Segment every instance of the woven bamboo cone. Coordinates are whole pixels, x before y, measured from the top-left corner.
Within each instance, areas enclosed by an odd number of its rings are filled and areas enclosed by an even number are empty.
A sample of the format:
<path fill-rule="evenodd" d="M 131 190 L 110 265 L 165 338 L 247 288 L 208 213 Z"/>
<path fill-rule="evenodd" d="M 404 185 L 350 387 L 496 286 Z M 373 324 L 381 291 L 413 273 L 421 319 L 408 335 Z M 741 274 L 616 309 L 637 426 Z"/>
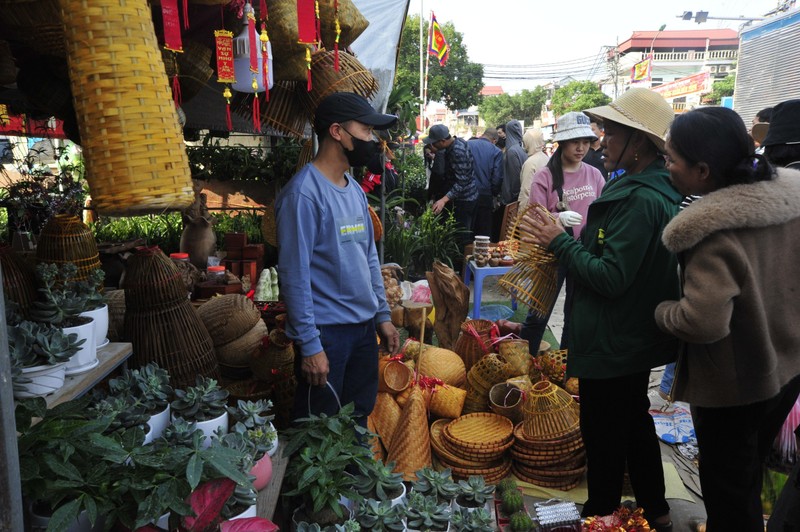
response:
<path fill-rule="evenodd" d="M 101 214 L 127 215 L 185 209 L 194 198 L 182 132 L 154 29 L 150 7 L 145 0 L 60 0 L 72 92 L 94 208 Z"/>
<path fill-rule="evenodd" d="M 402 414 L 402 410 L 390 393 L 379 392 L 376 397 L 376 402 L 372 412 L 369 416 L 375 427 L 375 431 L 381 439 L 387 449 L 390 447 L 394 433 L 397 427 Z"/>
<path fill-rule="evenodd" d="M 432 465 L 430 435 L 427 420 L 427 410 L 422 391 L 417 387 L 413 387 L 411 394 L 398 423 L 402 430 L 398 430 L 393 436 L 387 457 L 387 462 L 395 462 L 395 471 L 401 473 L 406 481 L 416 481 L 416 471 Z"/>
<path fill-rule="evenodd" d="M 9 246 L 4 245 L 0 247 L 0 266 L 2 270 L 3 284 L 4 294 L 8 300 L 16 302 L 19 306 L 20 310 L 23 314 L 27 314 L 28 310 L 36 298 L 36 279 L 33 270 L 28 263 Z"/>
<path fill-rule="evenodd" d="M 78 270 L 74 280 L 81 281 L 88 279 L 90 273 L 101 266 L 98 249 L 95 238 L 89 227 L 76 216 L 67 214 L 57 214 L 50 218 L 41 231 L 36 251 L 37 262 L 52 263 L 60 265 L 69 262 L 74 263 Z"/>
<path fill-rule="evenodd" d="M 370 415 L 367 419 L 367 430 L 376 435 L 370 439 L 370 447 L 374 460 L 379 460 L 383 461 L 385 457 L 384 450 L 378 435 L 378 431 L 374 423 L 372 416 Z"/>

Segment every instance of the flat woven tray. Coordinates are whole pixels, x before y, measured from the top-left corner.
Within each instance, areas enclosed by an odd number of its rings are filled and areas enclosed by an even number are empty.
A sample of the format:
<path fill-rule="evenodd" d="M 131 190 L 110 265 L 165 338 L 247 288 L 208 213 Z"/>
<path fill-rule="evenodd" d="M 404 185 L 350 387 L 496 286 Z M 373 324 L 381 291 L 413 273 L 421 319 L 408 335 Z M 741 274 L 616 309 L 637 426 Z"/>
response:
<path fill-rule="evenodd" d="M 466 460 L 488 462 L 500 459 L 513 444 L 513 440 L 508 442 L 504 446 L 491 449 L 491 450 L 484 449 L 480 450 L 466 450 L 453 444 L 445 436 L 443 439 L 444 446 L 449 452 Z"/>
<path fill-rule="evenodd" d="M 577 442 L 582 443 L 582 439 L 580 427 L 576 427 L 570 432 L 562 436 L 555 438 L 529 438 L 524 431 L 523 424 L 520 423 L 515 426 L 514 432 L 515 442 L 515 446 L 536 449 L 556 449 L 570 446 Z"/>
<path fill-rule="evenodd" d="M 512 448 L 510 452 L 511 457 L 517 462 L 522 463 L 528 466 L 543 469 L 558 469 L 556 468 L 568 469 L 576 467 L 583 461 L 585 461 L 585 451 L 583 448 L 568 452 L 560 456 L 532 456 L 524 453 L 520 453 L 518 449 Z"/>
<path fill-rule="evenodd" d="M 521 471 L 514 465 L 511 466 L 511 471 L 519 480 L 543 487 L 565 491 L 575 488 L 581 481 L 582 477 L 565 479 L 566 480 L 552 481 L 541 480 L 533 478 Z"/>
<path fill-rule="evenodd" d="M 507 418 L 497 414 L 485 412 L 479 412 L 461 416 L 447 425 L 444 430 L 445 438 L 462 448 L 471 449 L 491 449 L 503 446 L 513 439 L 513 423 Z"/>
<path fill-rule="evenodd" d="M 504 459 L 487 464 L 487 467 L 481 468 L 470 468 L 455 466 L 450 467 L 453 474 L 469 476 L 474 475 L 493 476 L 510 469 L 512 462 L 510 457 L 505 457 Z"/>
<path fill-rule="evenodd" d="M 476 468 L 485 467 L 487 463 L 486 459 L 472 460 L 462 458 L 453 453 L 446 448 L 443 437 L 443 428 L 452 420 L 446 419 L 440 419 L 435 421 L 430 427 L 431 437 L 431 443 L 432 451 L 439 457 L 440 461 L 448 463 L 448 467 L 453 465 L 463 467 L 472 467 Z"/>

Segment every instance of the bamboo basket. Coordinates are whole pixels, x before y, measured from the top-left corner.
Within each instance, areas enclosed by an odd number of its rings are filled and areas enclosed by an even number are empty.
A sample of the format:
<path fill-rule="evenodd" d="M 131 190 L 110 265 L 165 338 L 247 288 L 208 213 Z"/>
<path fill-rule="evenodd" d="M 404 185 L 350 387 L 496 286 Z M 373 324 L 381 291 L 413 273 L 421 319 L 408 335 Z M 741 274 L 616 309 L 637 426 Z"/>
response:
<path fill-rule="evenodd" d="M 250 366 L 255 377 L 266 382 L 272 382 L 281 378 L 281 375 L 294 375 L 295 352 L 293 343 L 283 330 L 273 329 L 269 334 L 268 339 L 264 340 L 260 349 L 252 353 L 250 360 Z"/>
<path fill-rule="evenodd" d="M 75 280 L 82 281 L 88 279 L 89 273 L 101 266 L 99 255 L 95 238 L 90 229 L 76 216 L 65 214 L 57 214 L 50 218 L 41 231 L 36 250 L 36 258 L 38 262 L 51 263 L 60 265 L 71 262 L 77 266 L 78 270 Z"/>
<path fill-rule="evenodd" d="M 204 88 L 214 73 L 214 69 L 210 65 L 213 51 L 208 47 L 193 40 L 184 38 L 182 42 L 183 48 L 183 53 L 176 53 L 164 48 L 161 49 L 162 58 L 167 76 L 171 80 L 176 73 L 178 74 L 182 101 L 185 102 L 190 100 Z"/>
<path fill-rule="evenodd" d="M 124 321 L 126 308 L 125 291 L 121 289 L 106 291 L 106 302 L 108 306 L 109 316 L 109 327 L 107 336 L 111 342 L 121 341 L 124 334 Z"/>
<path fill-rule="evenodd" d="M 0 249 L 0 267 L 3 279 L 3 293 L 7 299 L 18 304 L 21 314 L 27 315 L 28 310 L 36 298 L 36 280 L 33 268 L 8 245 L 2 245 Z"/>
<path fill-rule="evenodd" d="M 188 301 L 186 287 L 180 272 L 173 261 L 168 258 L 157 246 L 137 248 L 135 254 L 129 259 L 123 284 L 126 294 L 126 307 L 127 311 L 142 312 L 161 309 L 169 309 Z"/>
<path fill-rule="evenodd" d="M 215 346 L 215 350 L 218 362 L 223 365 L 233 368 L 246 368 L 250 372 L 250 362 L 254 353 L 261 347 L 264 337 L 268 335 L 267 327 L 263 320 L 259 318 L 256 323 L 251 329 L 232 341 L 225 344 Z"/>
<path fill-rule="evenodd" d="M 3 19 L 0 23 L 0 28 L 5 39 L 24 45 L 25 49 L 33 51 L 40 55 L 64 58 L 66 54 L 64 39 L 64 30 L 60 21 L 61 15 L 57 0 L 0 0 L 0 10 Z"/>
<path fill-rule="evenodd" d="M 489 395 L 489 401 L 490 409 L 495 413 L 508 418 L 515 424 L 521 420 L 522 416 L 522 406 L 524 402 L 525 394 L 520 388 L 507 382 L 503 382 L 495 385 L 491 388 Z"/>
<path fill-rule="evenodd" d="M 512 376 L 528 375 L 529 368 L 533 361 L 529 351 L 528 341 L 521 339 L 506 339 L 497 343 L 498 354 L 504 358 L 510 364 Z"/>
<path fill-rule="evenodd" d="M 431 466 L 431 453 L 430 434 L 427 421 L 427 411 L 422 391 L 417 387 L 413 387 L 408 401 L 397 424 L 404 430 L 395 431 L 387 457 L 387 462 L 395 462 L 395 471 L 401 473 L 406 481 L 414 481 L 416 477 L 416 471 Z"/>
<path fill-rule="evenodd" d="M 198 314 L 203 322 L 212 338 L 215 346 L 227 344 L 241 337 L 253 329 L 261 321 L 261 314 L 259 310 L 251 300 L 242 294 L 226 294 L 213 297 L 198 307 Z"/>
<path fill-rule="evenodd" d="M 300 138 L 304 137 L 308 116 L 305 109 L 300 102 L 299 95 L 301 90 L 305 92 L 305 85 L 301 89 L 299 83 L 294 81 L 276 81 L 272 89 L 269 90 L 269 102 L 260 101 L 261 123 L 291 137 Z M 240 116 L 249 120 L 252 118 L 252 112 L 254 96 L 250 94 L 245 95 L 238 93 L 234 100 L 233 109 Z M 279 60 L 276 55 L 275 61 Z"/>
<path fill-rule="evenodd" d="M 428 406 L 431 414 L 439 418 L 448 418 L 453 419 L 462 415 L 467 393 L 464 389 L 444 384 L 440 386 L 438 385 L 426 391 L 429 396 Z"/>
<path fill-rule="evenodd" d="M 412 371 L 401 361 L 397 360 L 393 360 L 388 357 L 381 357 L 378 362 L 378 391 L 393 394 L 397 394 L 403 391 L 412 383 L 413 377 Z"/>
<path fill-rule="evenodd" d="M 477 390 L 468 384 L 463 408 L 462 409 L 462 415 L 480 412 L 489 412 L 488 394 Z"/>
<path fill-rule="evenodd" d="M 371 419 L 375 427 L 375 431 L 381 439 L 387 449 L 391 447 L 392 439 L 403 412 L 390 393 L 379 392 L 376 397 L 376 401 L 372 411 L 368 418 Z"/>
<path fill-rule="evenodd" d="M 540 381 L 535 383 L 528 394 L 523 408 L 524 414 L 523 427 L 525 435 L 528 439 L 551 439 L 569 433 L 579 426 L 579 413 L 574 400 L 565 390 L 548 381 Z"/>
<path fill-rule="evenodd" d="M 244 380 L 237 380 L 225 382 L 221 385 L 229 391 L 229 395 L 228 402 L 231 407 L 236 407 L 239 400 L 248 401 L 268 400 L 271 396 L 271 387 L 256 379 L 251 378 Z"/>
<path fill-rule="evenodd" d="M 181 128 L 155 34 L 150 7 L 145 0 L 60 0 L 71 84 L 93 204 L 99 214 L 128 215 L 178 210 L 188 207 L 194 199 L 187 157 Z"/>
<path fill-rule="evenodd" d="M 446 440 L 451 442 L 462 448 L 469 449 L 492 449 L 504 445 L 508 442 L 513 440 L 513 423 L 505 417 L 492 413 L 480 413 L 460 416 L 444 427 L 444 436 Z"/>
<path fill-rule="evenodd" d="M 431 444 L 432 450 L 439 459 L 441 461 L 449 467 L 454 466 L 471 467 L 476 468 L 485 467 L 486 463 L 484 460 L 472 460 L 464 459 L 452 453 L 445 447 L 443 435 L 444 426 L 449 423 L 452 419 L 439 419 L 432 423 L 430 429 Z"/>
<path fill-rule="evenodd" d="M 461 333 L 456 342 L 453 350 L 463 359 L 466 372 L 469 372 L 473 365 L 485 355 L 492 351 L 492 334 L 498 332 L 495 325 L 491 320 L 478 319 L 465 321 L 460 327 Z"/>
<path fill-rule="evenodd" d="M 367 419 L 367 430 L 374 435 L 369 440 L 369 446 L 372 453 L 373 460 L 379 461 L 377 460 L 383 461 L 385 457 L 383 446 L 377 433 L 377 430 L 370 415 Z"/>
<path fill-rule="evenodd" d="M 458 387 L 463 386 L 466 380 L 466 376 L 465 367 L 462 359 L 454 352 L 446 349 L 426 345 L 418 357 L 417 368 L 419 374 L 424 376 L 431 377 L 442 380 L 446 384 Z"/>
<path fill-rule="evenodd" d="M 336 92 L 353 92 L 369 100 L 378 90 L 378 82 L 369 70 L 365 67 L 353 56 L 347 53 L 339 52 L 340 69 L 338 73 L 334 68 L 334 51 L 320 51 L 312 55 L 311 65 L 312 91 L 297 91 L 300 101 L 313 124 L 316 110 L 320 102 L 326 97 Z"/>
<path fill-rule="evenodd" d="M 479 360 L 470 370 L 468 376 L 468 380 L 472 386 L 487 395 L 493 386 L 499 382 L 503 382 L 512 376 L 510 364 L 502 357 L 494 353 L 490 353 Z"/>

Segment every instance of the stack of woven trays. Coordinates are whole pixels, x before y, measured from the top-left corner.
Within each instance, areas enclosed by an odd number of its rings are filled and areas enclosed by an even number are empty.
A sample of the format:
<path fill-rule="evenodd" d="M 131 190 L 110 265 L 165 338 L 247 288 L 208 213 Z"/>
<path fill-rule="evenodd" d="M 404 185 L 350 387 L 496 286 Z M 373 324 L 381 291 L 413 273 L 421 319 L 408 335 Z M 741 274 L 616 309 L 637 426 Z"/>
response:
<path fill-rule="evenodd" d="M 586 470 L 585 450 L 581 437 L 577 404 L 567 392 L 548 381 L 539 381 L 532 387 L 525 402 L 523 422 L 517 425 L 514 430 L 515 442 L 511 450 L 513 461 L 512 471 L 521 480 L 544 487 L 568 491 L 579 484 Z"/>
<path fill-rule="evenodd" d="M 472 475 L 482 475 L 488 483 L 496 483 L 506 477 L 511 467 L 511 460 L 507 452 L 514 444 L 513 425 L 509 419 L 493 413 L 474 413 L 461 416 L 451 421 L 444 419 L 435 421 L 431 426 L 431 448 L 443 466 L 450 468 L 455 479 L 465 479 Z"/>

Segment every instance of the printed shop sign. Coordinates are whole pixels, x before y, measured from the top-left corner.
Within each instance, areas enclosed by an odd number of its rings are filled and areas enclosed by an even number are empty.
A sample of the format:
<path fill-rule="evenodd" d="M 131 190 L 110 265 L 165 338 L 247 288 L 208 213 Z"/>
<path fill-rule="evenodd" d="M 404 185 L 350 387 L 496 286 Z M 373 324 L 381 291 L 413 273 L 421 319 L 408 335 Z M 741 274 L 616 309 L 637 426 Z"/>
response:
<path fill-rule="evenodd" d="M 669 99 L 684 96 L 691 94 L 709 92 L 711 83 L 711 76 L 709 72 L 702 72 L 697 74 L 660 85 L 650 89 L 662 95 L 665 99 Z"/>

